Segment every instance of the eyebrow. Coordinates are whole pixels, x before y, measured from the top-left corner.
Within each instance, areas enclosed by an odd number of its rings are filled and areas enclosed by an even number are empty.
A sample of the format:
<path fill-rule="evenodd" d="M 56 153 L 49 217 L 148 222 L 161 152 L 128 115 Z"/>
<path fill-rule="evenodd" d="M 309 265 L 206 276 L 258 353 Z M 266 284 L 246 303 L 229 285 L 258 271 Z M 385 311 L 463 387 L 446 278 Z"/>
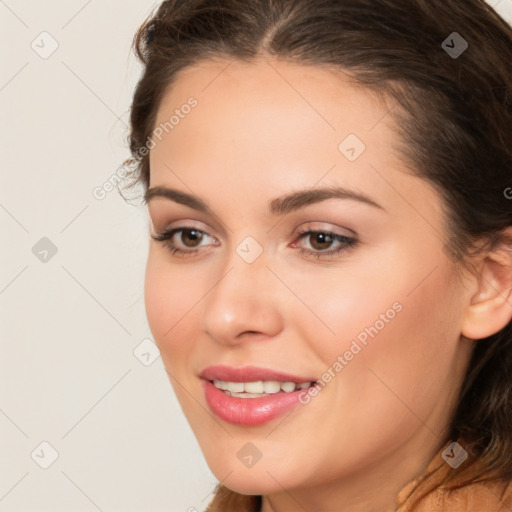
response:
<path fill-rule="evenodd" d="M 346 199 L 360 202 L 385 211 L 385 208 L 363 193 L 354 191 L 340 186 L 332 186 L 319 188 L 300 190 L 287 195 L 276 198 L 270 201 L 268 207 L 269 213 L 274 216 L 283 215 L 310 205 L 330 199 Z M 212 211 L 207 203 L 195 196 L 178 190 L 161 186 L 157 186 L 148 189 L 144 196 L 144 201 L 147 205 L 153 198 L 164 198 L 189 207 L 198 211 L 203 212 Z"/>

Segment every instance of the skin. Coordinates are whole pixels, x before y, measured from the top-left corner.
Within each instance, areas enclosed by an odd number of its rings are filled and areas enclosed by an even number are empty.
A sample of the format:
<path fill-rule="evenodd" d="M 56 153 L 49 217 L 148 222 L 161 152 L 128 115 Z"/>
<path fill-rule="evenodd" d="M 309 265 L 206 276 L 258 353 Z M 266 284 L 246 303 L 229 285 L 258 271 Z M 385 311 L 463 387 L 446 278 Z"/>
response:
<path fill-rule="evenodd" d="M 191 226 L 206 233 L 195 244 L 189 232 L 177 232 L 172 241 L 185 252 L 200 248 L 194 256 L 172 255 L 162 242 L 151 240 L 146 270 L 145 298 L 148 321 L 175 392 L 212 472 L 224 485 L 243 494 L 263 494 L 263 512 L 326 511 L 379 512 L 393 509 L 397 492 L 422 471 L 447 440 L 446 430 L 474 344 L 471 338 L 490 335 L 510 321 L 511 310 L 496 299 L 485 309 L 494 296 L 475 278 L 454 279 L 454 267 L 443 249 L 444 223 L 441 200 L 436 191 L 406 168 L 392 149 L 396 137 L 388 109 L 369 92 L 348 82 L 342 73 L 269 59 L 250 62 L 206 61 L 185 69 L 167 92 L 158 111 L 156 126 L 194 95 L 199 104 L 150 151 L 151 187 L 166 186 L 190 193 L 209 203 L 207 214 L 159 197 L 148 202 L 151 235 L 170 228 Z M 260 426 L 246 427 L 229 424 L 212 414 L 205 399 L 198 373 L 208 365 L 259 366 L 320 379 L 363 329 L 372 325 L 397 301 L 403 308 L 309 403 L 294 408 L 292 413 Z M 266 203 L 279 196 L 320 185 L 341 185 L 369 196 L 385 209 L 379 209 L 353 200 L 330 199 L 280 217 L 270 216 Z M 337 241 L 323 245 L 312 235 L 298 239 L 299 231 L 306 228 L 357 237 L 359 242 L 353 249 L 320 259 L 299 253 L 296 246 L 319 252 L 340 246 Z M 366 150 L 352 163 L 338 149 L 338 144 L 351 132 L 365 142 Z M 235 250 L 248 235 L 257 240 L 264 252 L 252 263 L 245 262 Z M 244 467 L 236 453 L 249 441 L 263 454 L 261 460 L 251 468 Z"/>

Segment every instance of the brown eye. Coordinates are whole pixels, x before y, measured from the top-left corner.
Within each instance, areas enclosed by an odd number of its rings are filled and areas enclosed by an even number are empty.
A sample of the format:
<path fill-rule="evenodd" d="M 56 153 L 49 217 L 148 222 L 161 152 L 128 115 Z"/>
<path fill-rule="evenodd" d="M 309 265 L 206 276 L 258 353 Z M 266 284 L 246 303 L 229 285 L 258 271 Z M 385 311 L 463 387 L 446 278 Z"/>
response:
<path fill-rule="evenodd" d="M 310 231 L 304 231 L 299 234 L 299 240 L 307 239 L 311 248 L 307 249 L 303 247 L 298 248 L 299 253 L 309 256 L 313 256 L 317 258 L 328 257 L 332 257 L 344 251 L 347 251 L 356 247 L 358 243 L 356 239 L 339 234 L 327 231 Z M 162 243 L 171 253 L 177 257 L 181 257 L 192 256 L 200 252 L 201 245 L 209 245 L 201 243 L 206 239 L 212 236 L 203 231 L 193 227 L 186 227 L 182 226 L 164 232 L 158 235 L 150 235 L 154 240 Z M 331 247 L 335 242 L 339 242 L 337 246 Z M 214 240 L 213 246 L 220 245 Z"/>
<path fill-rule="evenodd" d="M 165 248 L 178 257 L 193 256 L 201 250 L 201 245 L 208 245 L 201 242 L 211 237 L 205 232 L 196 228 L 182 226 L 180 227 L 165 231 L 157 235 L 150 235 L 154 240 L 162 243 Z"/>
<path fill-rule="evenodd" d="M 317 250 L 324 250 L 330 247 L 335 238 L 328 233 L 320 232 L 314 232 L 310 234 L 310 243 L 313 248 Z"/>
<path fill-rule="evenodd" d="M 299 234 L 299 240 L 307 240 L 310 248 L 301 247 L 298 249 L 300 254 L 311 256 L 318 258 L 325 258 L 332 257 L 345 251 L 348 251 L 355 248 L 358 243 L 357 239 L 328 231 L 305 230 Z M 335 242 L 339 242 L 337 246 L 331 247 Z"/>
<path fill-rule="evenodd" d="M 203 238 L 203 235 L 201 231 L 194 229 L 182 229 L 181 232 L 180 240 L 185 247 L 194 248 L 199 245 Z M 190 245 L 189 243 L 190 240 Z"/>

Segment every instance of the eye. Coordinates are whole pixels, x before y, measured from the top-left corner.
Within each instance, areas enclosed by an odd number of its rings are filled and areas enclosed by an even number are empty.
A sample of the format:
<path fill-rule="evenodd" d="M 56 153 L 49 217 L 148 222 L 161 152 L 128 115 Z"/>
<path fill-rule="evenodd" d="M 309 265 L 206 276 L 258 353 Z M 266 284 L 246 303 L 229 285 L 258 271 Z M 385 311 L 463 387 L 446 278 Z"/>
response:
<path fill-rule="evenodd" d="M 326 230 L 304 230 L 299 233 L 298 239 L 302 240 L 310 237 L 312 250 L 302 247 L 298 249 L 299 254 L 303 254 L 320 258 L 332 257 L 342 252 L 352 249 L 357 245 L 358 241 L 354 238 L 339 234 Z M 208 237 L 212 238 L 205 232 L 194 227 L 181 226 L 163 232 L 157 235 L 150 235 L 154 240 L 162 243 L 167 250 L 179 257 L 185 257 L 192 256 L 199 252 L 202 243 Z M 334 242 L 338 242 L 339 245 L 329 249 Z M 175 238 L 179 239 L 179 244 L 177 244 Z M 296 242 L 290 246 L 296 247 Z M 182 235 L 176 237 L 179 232 Z"/>
<path fill-rule="evenodd" d="M 157 235 L 151 235 L 152 238 L 157 241 L 162 243 L 172 254 L 178 254 L 183 257 L 184 256 L 193 255 L 198 252 L 201 243 L 208 235 L 203 231 L 193 227 L 182 226 L 169 230 L 165 231 Z M 175 243 L 174 239 L 176 234 L 181 232 L 181 235 L 177 237 L 185 248 L 185 250 Z"/>
<path fill-rule="evenodd" d="M 333 256 L 353 248 L 357 245 L 358 241 L 354 238 L 328 231 L 322 230 L 306 230 L 299 233 L 299 240 L 307 239 L 309 237 L 312 241 L 311 245 L 313 249 L 298 248 L 300 254 L 305 254 L 320 258 Z M 331 246 L 336 241 L 340 242 L 337 247 L 325 250 L 327 247 Z"/>

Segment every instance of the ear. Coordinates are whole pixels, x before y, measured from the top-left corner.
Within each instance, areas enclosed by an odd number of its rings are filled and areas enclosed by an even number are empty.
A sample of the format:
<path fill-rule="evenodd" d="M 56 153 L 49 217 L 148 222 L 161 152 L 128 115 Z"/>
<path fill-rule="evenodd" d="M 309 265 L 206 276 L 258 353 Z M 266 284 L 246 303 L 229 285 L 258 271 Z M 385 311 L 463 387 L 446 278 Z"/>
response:
<path fill-rule="evenodd" d="M 461 333 L 466 337 L 472 339 L 482 339 L 492 335 L 504 328 L 512 320 L 512 226 L 504 231 L 501 240 L 496 247 L 485 256 L 477 265 L 478 271 L 473 277 L 473 284 L 462 322 Z"/>

